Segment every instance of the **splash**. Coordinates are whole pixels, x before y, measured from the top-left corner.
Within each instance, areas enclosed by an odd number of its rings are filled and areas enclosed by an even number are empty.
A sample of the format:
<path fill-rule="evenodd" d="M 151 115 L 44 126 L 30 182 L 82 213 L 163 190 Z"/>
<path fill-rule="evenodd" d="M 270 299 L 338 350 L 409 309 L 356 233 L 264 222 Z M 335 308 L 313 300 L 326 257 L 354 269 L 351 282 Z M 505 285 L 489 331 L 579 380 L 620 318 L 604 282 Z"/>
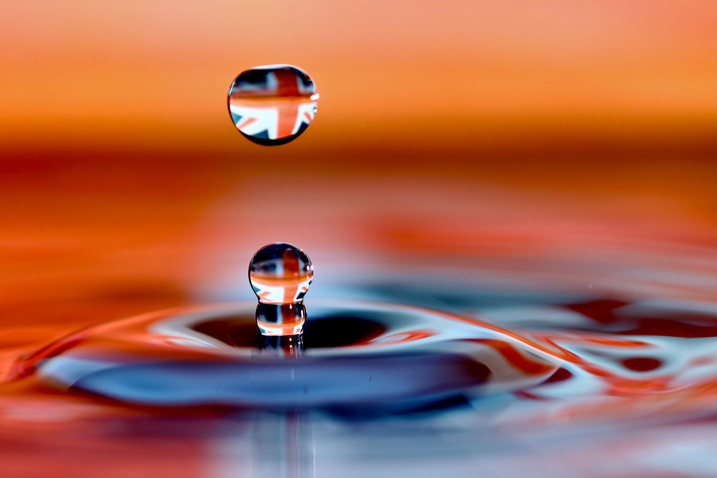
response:
<path fill-rule="evenodd" d="M 262 334 L 267 336 L 301 336 L 307 313 L 302 301 L 313 280 L 313 266 L 310 259 L 301 249 L 287 243 L 275 243 L 262 247 L 252 258 L 249 268 L 249 281 L 259 301 L 256 311 L 256 322 Z M 301 340 L 297 337 L 296 344 Z"/>
<path fill-rule="evenodd" d="M 312 318 L 307 320 L 302 355 L 292 357 L 261 353 L 267 341 L 254 324 L 250 306 L 243 304 L 181 309 L 101 325 L 70 336 L 48 347 L 23 363 L 24 373 L 66 390 L 84 391 L 130 404 L 158 406 L 226 406 L 240 408 L 278 408 L 304 407 L 382 413 L 411 410 L 442 402 L 503 390 L 516 390 L 545 381 L 559 368 L 562 359 L 526 341 L 522 341 L 494 328 L 472 321 L 430 310 L 385 304 L 320 302 L 312 305 Z"/>

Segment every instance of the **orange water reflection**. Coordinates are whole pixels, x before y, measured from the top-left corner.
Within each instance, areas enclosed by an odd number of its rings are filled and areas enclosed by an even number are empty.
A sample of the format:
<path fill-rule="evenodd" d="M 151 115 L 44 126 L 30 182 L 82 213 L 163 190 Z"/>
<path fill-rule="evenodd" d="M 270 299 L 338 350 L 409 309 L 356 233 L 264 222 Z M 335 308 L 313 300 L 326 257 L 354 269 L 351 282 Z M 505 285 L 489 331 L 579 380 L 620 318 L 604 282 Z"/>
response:
<path fill-rule="evenodd" d="M 112 6 L 77 0 L 28 2 L 0 7 L 2 74 L 0 78 L 0 225 L 0 362 L 9 374 L 11 359 L 83 326 L 173 306 L 252 296 L 246 281 L 246 264 L 257 247 L 275 240 L 297 243 L 310 252 L 318 268 L 313 294 L 339 295 L 357 284 L 402 282 L 430 275 L 433 284 L 477 280 L 482 287 L 552 290 L 713 302 L 717 297 L 717 162 L 717 58 L 714 2 L 589 1 L 572 4 L 550 0 L 491 2 L 305 2 L 297 9 L 276 1 L 228 3 L 132 1 Z M 47 388 L 22 385 L 4 391 L 0 406 L 3 476 L 251 476 L 247 463 L 255 463 L 249 432 L 270 437 L 273 431 L 218 419 L 215 411 L 197 410 L 190 422 L 164 417 Z M 558 477 L 582 468 L 585 476 L 709 476 L 715 472 L 712 462 L 695 460 L 689 449 L 707 457 L 716 444 L 711 414 L 715 383 L 709 376 L 692 388 L 681 389 L 669 374 L 645 380 L 613 380 L 607 399 L 529 415 L 540 426 L 645 416 L 665 419 L 690 413 L 701 419 L 687 425 L 611 431 L 588 446 L 545 441 L 539 431 L 509 426 L 528 422 L 525 415 L 494 415 L 503 436 L 515 439 L 504 454 L 478 450 L 486 469 L 519 475 L 543 469 Z M 314 126 L 295 143 L 268 151 L 241 139 L 226 118 L 226 85 L 239 70 L 283 60 L 307 69 L 322 87 L 322 111 Z M 327 473 L 359 469 L 378 477 L 385 462 L 361 447 L 361 437 L 434 475 L 461 463 L 455 455 L 433 456 L 428 448 L 402 449 L 380 423 L 342 434 L 318 420 L 317 447 L 336 459 Z M 543 335 L 538 341 L 559 347 L 596 345 L 624 349 L 642 346 L 622 334 L 606 345 L 604 337 Z M 481 417 L 461 417 L 477 431 L 472 444 L 490 443 L 496 436 Z M 602 436 L 589 425 L 576 425 L 579 436 Z M 452 438 L 450 423 L 434 435 Z"/>

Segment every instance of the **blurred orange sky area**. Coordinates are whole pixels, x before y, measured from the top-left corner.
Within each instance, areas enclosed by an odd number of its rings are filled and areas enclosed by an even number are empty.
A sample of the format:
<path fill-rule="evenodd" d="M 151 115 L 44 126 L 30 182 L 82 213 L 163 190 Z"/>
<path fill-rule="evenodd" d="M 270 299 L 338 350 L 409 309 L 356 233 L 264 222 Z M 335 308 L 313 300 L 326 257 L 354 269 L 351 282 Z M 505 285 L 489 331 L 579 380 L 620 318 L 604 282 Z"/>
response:
<path fill-rule="evenodd" d="M 0 80 L 0 149 L 121 149 L 241 151 L 252 146 L 238 139 L 226 113 L 226 93 L 233 78 L 244 69 L 261 64 L 286 63 L 298 65 L 314 77 L 321 95 L 317 120 L 305 140 L 330 148 L 362 147 L 451 148 L 482 152 L 536 152 L 615 145 L 622 150 L 714 152 L 717 121 L 717 5 L 714 1 L 614 0 L 567 1 L 563 0 L 440 1 L 217 0 L 211 2 L 39 0 L 31 2 L 5 2 L 0 8 L 0 56 L 4 68 Z"/>

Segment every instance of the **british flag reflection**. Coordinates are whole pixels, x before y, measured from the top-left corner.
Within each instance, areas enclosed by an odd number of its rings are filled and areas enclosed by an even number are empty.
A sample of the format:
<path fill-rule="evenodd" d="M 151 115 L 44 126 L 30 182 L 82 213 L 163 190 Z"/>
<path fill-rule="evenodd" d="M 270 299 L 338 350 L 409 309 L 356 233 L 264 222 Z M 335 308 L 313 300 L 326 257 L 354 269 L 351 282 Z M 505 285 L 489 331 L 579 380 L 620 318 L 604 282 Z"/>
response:
<path fill-rule="evenodd" d="M 266 304 L 290 304 L 302 301 L 311 284 L 313 279 L 313 265 L 307 255 L 300 249 L 295 246 L 284 243 L 274 243 L 263 247 L 253 256 L 249 269 L 249 281 L 260 302 Z"/>
<path fill-rule="evenodd" d="M 262 145 L 278 145 L 287 143 L 302 134 L 313 120 L 317 107 L 318 95 L 313 81 L 304 71 L 289 65 L 270 65 L 250 69 L 240 74 L 233 82 L 229 92 L 228 102 L 230 115 L 235 126 L 249 140 Z"/>

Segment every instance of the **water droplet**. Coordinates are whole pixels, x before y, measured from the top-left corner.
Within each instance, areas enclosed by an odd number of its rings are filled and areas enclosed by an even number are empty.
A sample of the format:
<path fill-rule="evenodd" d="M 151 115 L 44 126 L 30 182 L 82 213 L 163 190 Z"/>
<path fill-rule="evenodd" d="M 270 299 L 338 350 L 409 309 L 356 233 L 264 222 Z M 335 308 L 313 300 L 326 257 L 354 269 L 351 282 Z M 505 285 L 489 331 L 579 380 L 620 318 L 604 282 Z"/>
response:
<path fill-rule="evenodd" d="M 261 248 L 252 258 L 249 269 L 249 280 L 261 304 L 289 304 L 300 302 L 310 287 L 313 277 L 313 265 L 307 255 L 300 249 L 292 245 L 284 243 L 274 243 Z"/>
<path fill-rule="evenodd" d="M 313 81 L 302 69 L 289 65 L 269 65 L 252 68 L 243 72 L 233 81 L 229 91 L 228 101 L 229 111 L 235 127 L 248 139 L 258 144 L 270 146 L 285 144 L 293 140 L 302 134 L 313 120 L 317 106 L 318 95 Z"/>
<path fill-rule="evenodd" d="M 302 334 L 306 317 L 306 310 L 304 304 L 300 303 L 284 304 L 280 305 L 274 304 L 265 304 L 261 303 L 257 306 L 256 313 L 256 318 L 257 324 L 262 334 L 266 336 L 279 336 L 298 335 Z"/>

